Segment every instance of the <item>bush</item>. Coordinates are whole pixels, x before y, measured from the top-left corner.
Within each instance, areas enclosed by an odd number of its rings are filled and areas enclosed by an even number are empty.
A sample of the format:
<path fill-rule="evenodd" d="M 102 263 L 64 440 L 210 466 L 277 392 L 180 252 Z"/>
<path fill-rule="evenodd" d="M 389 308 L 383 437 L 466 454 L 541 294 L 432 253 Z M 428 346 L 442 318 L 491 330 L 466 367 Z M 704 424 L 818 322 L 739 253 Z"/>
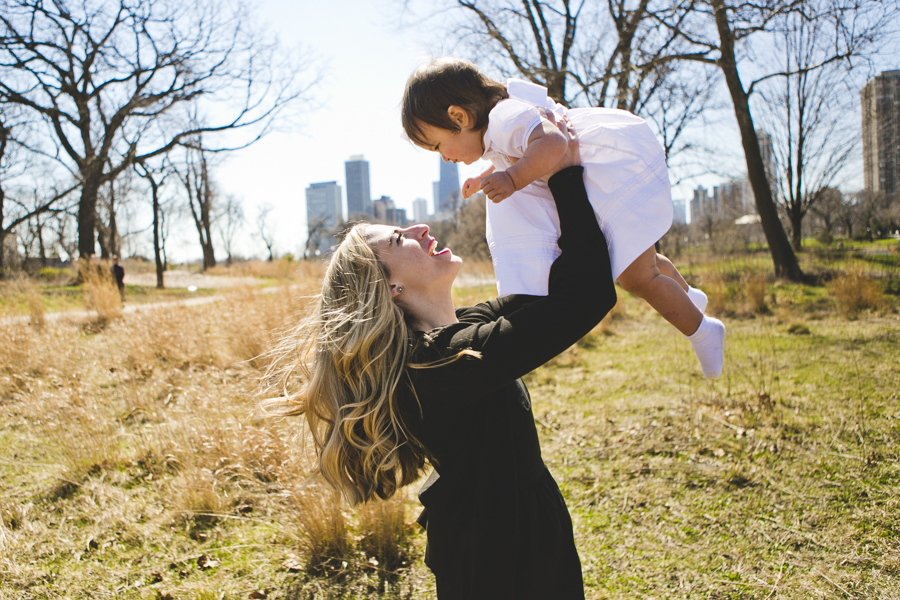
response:
<path fill-rule="evenodd" d="M 370 559 L 370 564 L 374 565 L 382 575 L 393 576 L 399 570 L 408 566 L 410 558 L 410 542 L 411 534 L 410 527 L 406 522 L 406 502 L 405 493 L 399 492 L 387 501 L 373 500 L 364 505 L 359 514 L 359 531 L 362 537 L 359 543 L 360 548 Z"/>
<path fill-rule="evenodd" d="M 878 309 L 884 306 L 884 293 L 880 285 L 860 270 L 854 269 L 848 271 L 829 282 L 828 287 L 829 292 L 836 302 L 839 310 L 844 316 L 850 319 L 855 319 L 861 311 L 869 309 Z"/>

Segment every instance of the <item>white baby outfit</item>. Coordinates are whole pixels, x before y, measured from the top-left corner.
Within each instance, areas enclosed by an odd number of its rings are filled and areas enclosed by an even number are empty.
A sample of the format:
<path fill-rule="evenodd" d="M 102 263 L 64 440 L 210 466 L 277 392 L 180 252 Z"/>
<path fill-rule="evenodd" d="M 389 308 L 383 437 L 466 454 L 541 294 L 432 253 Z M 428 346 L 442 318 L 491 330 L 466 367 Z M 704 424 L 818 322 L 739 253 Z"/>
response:
<path fill-rule="evenodd" d="M 637 257 L 657 242 L 672 224 L 673 208 L 664 151 L 643 119 L 625 111 L 603 108 L 567 109 L 548 98 L 546 87 L 510 78 L 507 87 L 510 98 L 499 102 L 490 113 L 488 126 L 484 136 L 484 160 L 490 160 L 498 171 L 508 169 L 513 163 L 510 158 L 522 158 L 529 137 L 547 111 L 566 116 L 577 134 L 587 193 L 608 243 L 613 275 L 616 279 Z M 487 201 L 487 237 L 500 295 L 513 294 L 547 295 L 550 266 L 560 253 L 557 243 L 560 233 L 558 216 L 547 184 L 535 181 L 498 204 Z"/>

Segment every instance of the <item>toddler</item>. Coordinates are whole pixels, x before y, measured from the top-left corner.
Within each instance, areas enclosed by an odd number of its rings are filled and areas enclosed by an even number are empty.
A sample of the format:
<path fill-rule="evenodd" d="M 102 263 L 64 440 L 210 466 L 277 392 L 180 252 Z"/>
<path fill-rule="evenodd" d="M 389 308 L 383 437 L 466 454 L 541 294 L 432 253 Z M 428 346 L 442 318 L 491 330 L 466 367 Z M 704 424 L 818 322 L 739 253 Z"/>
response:
<path fill-rule="evenodd" d="M 645 300 L 689 339 L 707 378 L 719 378 L 723 368 L 725 327 L 719 320 L 703 315 L 707 299 L 703 292 L 689 286 L 669 260 L 655 251 L 655 244 L 671 226 L 673 210 L 664 152 L 644 120 L 622 110 L 600 108 L 568 109 L 547 98 L 546 88 L 513 78 L 505 86 L 485 76 L 471 61 L 444 57 L 417 69 L 408 80 L 401 108 L 403 128 L 414 144 L 441 154 L 443 160 L 471 164 L 483 158 L 493 164 L 479 176 L 466 180 L 462 189 L 465 198 L 482 189 L 487 197 L 487 237 L 500 294 L 546 295 L 550 266 L 558 255 L 559 219 L 544 177 L 566 152 L 567 141 L 553 121 L 566 121 L 577 137 L 588 195 L 608 243 L 613 275 L 624 289 Z"/>

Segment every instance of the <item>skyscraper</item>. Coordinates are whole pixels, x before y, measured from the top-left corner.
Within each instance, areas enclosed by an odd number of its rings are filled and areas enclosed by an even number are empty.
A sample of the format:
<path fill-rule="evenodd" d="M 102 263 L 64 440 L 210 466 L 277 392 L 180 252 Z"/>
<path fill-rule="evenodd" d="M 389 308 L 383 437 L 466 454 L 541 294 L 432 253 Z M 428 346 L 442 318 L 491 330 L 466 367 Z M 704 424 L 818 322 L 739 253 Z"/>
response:
<path fill-rule="evenodd" d="M 339 224 L 342 220 L 342 197 L 341 188 L 335 181 L 311 184 L 306 190 L 308 236 L 306 249 L 308 253 L 320 254 L 325 252 L 335 245 L 336 241 L 335 235 Z"/>
<path fill-rule="evenodd" d="M 417 223 L 425 223 L 428 219 L 428 212 L 427 201 L 423 198 L 418 198 L 413 201 L 413 209 L 414 221 Z"/>
<path fill-rule="evenodd" d="M 864 187 L 867 192 L 883 192 L 887 194 L 894 194 L 900 192 L 900 69 L 884 72 L 868 81 L 861 91 L 863 159 L 864 173 Z"/>
<path fill-rule="evenodd" d="M 445 162 L 440 157 L 440 176 L 438 184 L 438 193 L 435 199 L 435 214 L 452 213 L 457 207 L 461 198 L 459 181 L 458 164 L 451 162 Z"/>
<path fill-rule="evenodd" d="M 372 214 L 369 172 L 369 164 L 362 155 L 355 155 L 345 162 L 345 171 L 348 218 L 353 219 L 359 216 Z"/>

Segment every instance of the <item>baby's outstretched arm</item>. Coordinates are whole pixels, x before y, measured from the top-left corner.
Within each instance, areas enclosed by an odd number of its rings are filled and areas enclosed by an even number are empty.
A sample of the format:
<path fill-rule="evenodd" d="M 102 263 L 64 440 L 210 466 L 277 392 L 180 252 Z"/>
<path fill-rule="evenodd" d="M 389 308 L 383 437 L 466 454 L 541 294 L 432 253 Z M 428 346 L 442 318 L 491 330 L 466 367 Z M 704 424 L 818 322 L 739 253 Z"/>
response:
<path fill-rule="evenodd" d="M 529 137 L 528 144 L 523 157 L 507 170 L 491 174 L 481 180 L 481 187 L 490 200 L 496 203 L 508 198 L 514 192 L 522 189 L 529 184 L 547 175 L 566 153 L 567 141 L 565 136 L 553 122 L 542 118 L 541 126 L 536 128 Z"/>
<path fill-rule="evenodd" d="M 464 183 L 462 189 L 463 198 L 467 199 L 482 189 L 481 180 L 493 173 L 495 167 L 491 166 L 479 175 L 468 179 Z"/>

